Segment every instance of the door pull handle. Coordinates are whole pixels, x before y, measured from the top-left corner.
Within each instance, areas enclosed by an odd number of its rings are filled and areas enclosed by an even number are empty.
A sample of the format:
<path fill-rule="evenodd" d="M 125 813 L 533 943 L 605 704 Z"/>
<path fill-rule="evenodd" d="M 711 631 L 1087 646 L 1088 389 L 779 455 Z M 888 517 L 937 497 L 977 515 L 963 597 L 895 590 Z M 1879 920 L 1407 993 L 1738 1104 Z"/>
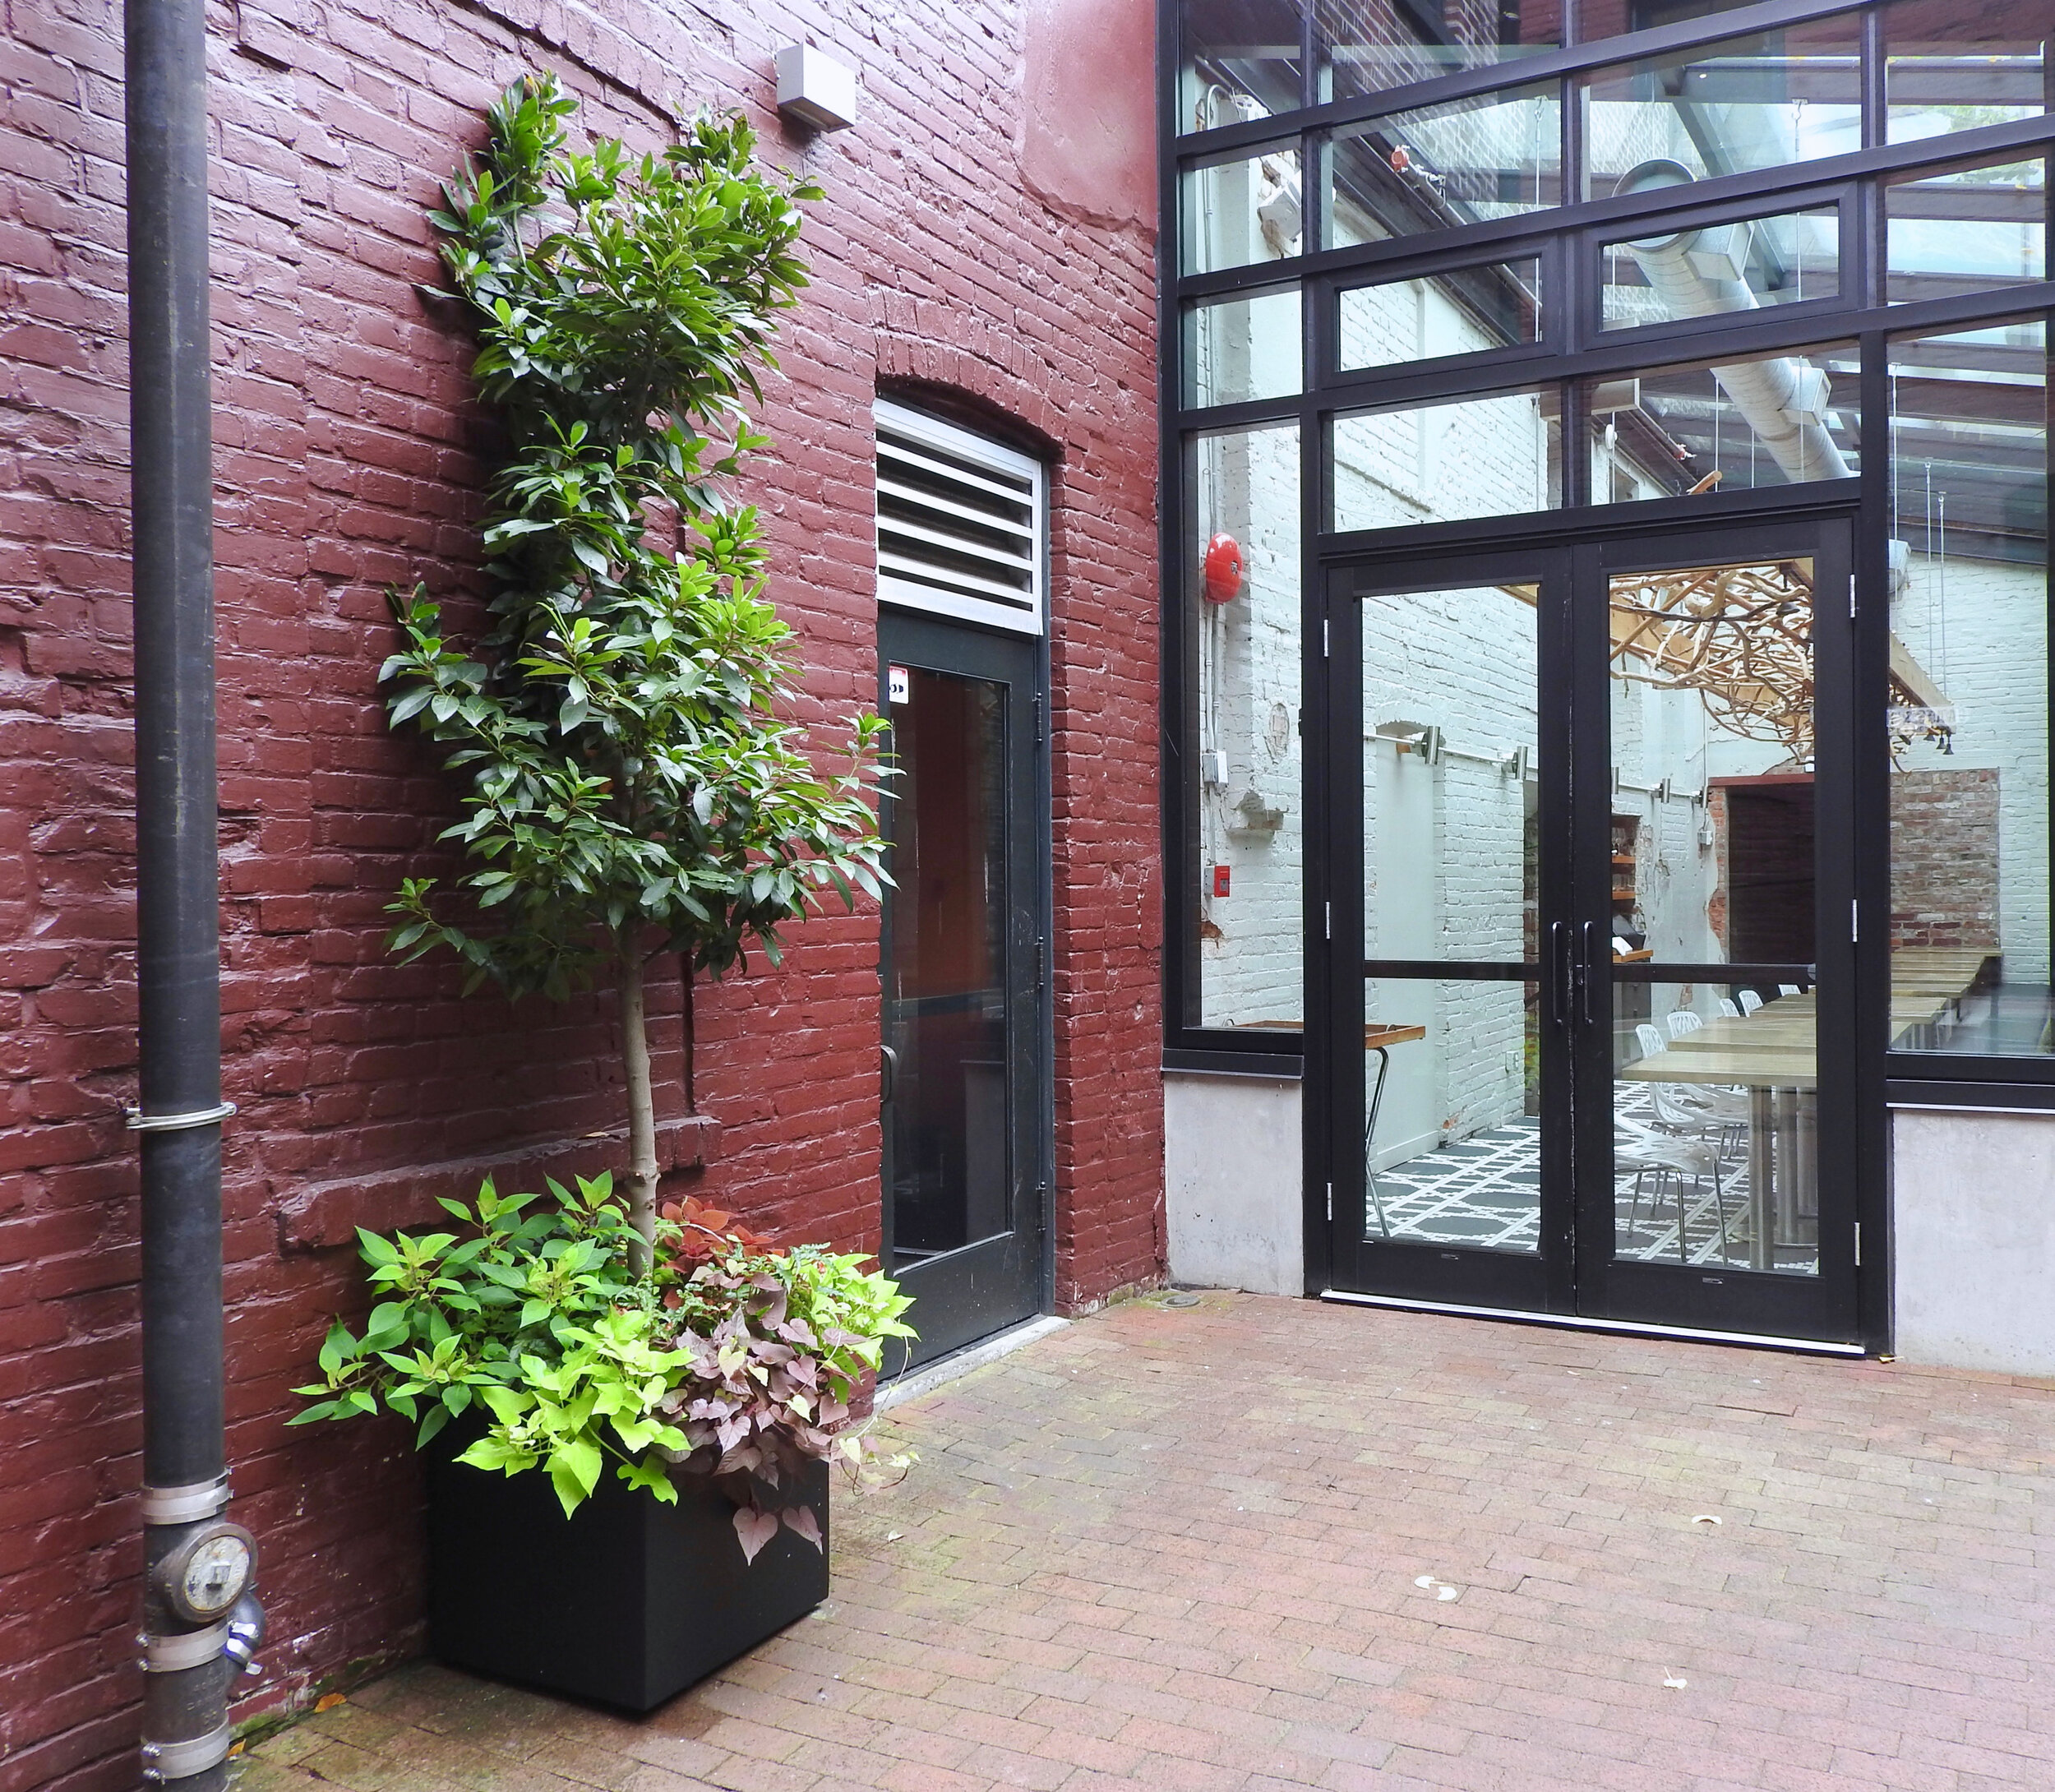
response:
<path fill-rule="evenodd" d="M 889 1105 L 894 1099 L 898 1063 L 898 1054 L 889 1045 L 880 1045 L 880 1106 Z"/>
<path fill-rule="evenodd" d="M 1554 1018 L 1556 1026 L 1567 1030 L 1572 1020 L 1573 977 L 1568 929 L 1563 922 L 1555 921 L 1549 923 L 1549 970 L 1554 1010 Z"/>
<path fill-rule="evenodd" d="M 1587 921 L 1580 925 L 1579 1008 L 1582 1023 L 1588 1028 L 1594 1023 L 1592 987 L 1596 975 L 1594 952 L 1595 924 Z"/>

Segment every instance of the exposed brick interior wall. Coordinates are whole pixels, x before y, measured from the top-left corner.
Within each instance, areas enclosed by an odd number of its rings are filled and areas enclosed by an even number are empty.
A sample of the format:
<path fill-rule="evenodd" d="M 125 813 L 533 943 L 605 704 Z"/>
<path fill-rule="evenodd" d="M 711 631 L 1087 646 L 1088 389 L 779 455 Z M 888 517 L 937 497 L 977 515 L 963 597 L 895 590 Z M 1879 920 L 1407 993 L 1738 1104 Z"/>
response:
<path fill-rule="evenodd" d="M 245 0 L 212 12 L 225 1082 L 242 1110 L 226 1134 L 230 1438 L 239 1517 L 260 1535 L 273 1632 L 256 1707 L 418 1641 L 418 1491 L 404 1439 L 382 1427 L 283 1429 L 330 1314 L 359 1305 L 352 1209 L 390 1225 L 439 1174 L 617 1126 L 621 1118 L 606 995 L 561 1008 L 458 999 L 452 972 L 386 958 L 382 907 L 402 872 L 430 872 L 453 793 L 418 746 L 386 733 L 372 681 L 390 637 L 380 587 L 420 577 L 446 594 L 473 589 L 480 424 L 468 400 L 468 345 L 412 291 L 436 271 L 422 215 L 497 91 L 528 67 L 553 68 L 587 104 L 586 122 L 655 145 L 698 104 L 742 105 L 778 162 L 807 168 L 828 188 L 806 232 L 817 284 L 787 326 L 763 421 L 778 445 L 749 474 L 779 568 L 772 593 L 800 630 L 809 714 L 831 721 L 875 696 L 869 403 L 876 386 L 972 408 L 1047 446 L 1052 466 L 1058 1300 L 1074 1308 L 1160 1274 L 1161 1258 L 1157 811 L 1153 224 L 1105 136 L 1052 145 L 1022 94 L 1033 58 L 1021 6 L 983 3 L 541 5 L 538 0 Z M 0 58 L 0 1792 L 134 1783 L 137 1539 L 136 1160 L 118 1115 L 135 1088 L 120 8 L 108 0 L 14 0 Z M 700 998 L 701 1126 L 666 1135 L 677 1172 L 783 1233 L 875 1245 L 878 1222 L 876 922 L 869 912 L 810 923 L 780 975 L 760 972 Z M 814 140 L 783 129 L 770 109 L 774 48 L 801 38 L 859 66 L 864 113 L 855 130 Z M 1137 1 L 1037 0 L 1033 29 L 1086 32 L 1148 92 L 1150 9 Z M 676 983 L 652 991 L 661 1099 L 681 1119 Z M 1131 156 L 1152 157 L 1146 109 L 1121 127 Z"/>
<path fill-rule="evenodd" d="M 1999 947 L 2000 774 L 1996 768 L 1895 772 L 1891 782 L 1891 939 L 1893 945 Z"/>

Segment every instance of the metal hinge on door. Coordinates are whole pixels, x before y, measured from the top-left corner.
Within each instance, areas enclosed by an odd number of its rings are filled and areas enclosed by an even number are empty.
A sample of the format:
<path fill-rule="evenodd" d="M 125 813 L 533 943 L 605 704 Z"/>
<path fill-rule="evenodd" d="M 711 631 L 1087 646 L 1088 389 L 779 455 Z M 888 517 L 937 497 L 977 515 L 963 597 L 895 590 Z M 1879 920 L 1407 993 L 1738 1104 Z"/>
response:
<path fill-rule="evenodd" d="M 1854 1224 L 1854 1267 L 1860 1268 L 1862 1263 L 1861 1236 L 1861 1226 L 1859 1222 Z"/>
<path fill-rule="evenodd" d="M 1326 1207 L 1326 1217 L 1328 1223 L 1332 1224 L 1333 1218 L 1333 1185 L 1331 1181 L 1325 1184 Z"/>
<path fill-rule="evenodd" d="M 1856 576 L 1851 573 L 1849 578 L 1848 593 L 1849 619 L 1852 621 L 1856 619 Z"/>
<path fill-rule="evenodd" d="M 1038 990 L 1045 988 L 1046 981 L 1046 936 L 1037 936 L 1035 944 L 1035 987 Z"/>
<path fill-rule="evenodd" d="M 1041 695 L 1037 694 L 1032 697 L 1033 737 L 1034 743 L 1039 746 L 1044 742 L 1045 734 L 1044 714 L 1044 700 Z"/>

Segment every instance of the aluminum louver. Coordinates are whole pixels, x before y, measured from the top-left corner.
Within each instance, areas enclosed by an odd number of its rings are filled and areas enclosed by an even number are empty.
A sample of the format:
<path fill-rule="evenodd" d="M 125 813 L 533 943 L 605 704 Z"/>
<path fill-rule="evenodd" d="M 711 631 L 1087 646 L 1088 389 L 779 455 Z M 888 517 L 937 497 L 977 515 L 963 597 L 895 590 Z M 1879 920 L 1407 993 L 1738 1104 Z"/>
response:
<path fill-rule="evenodd" d="M 875 406 L 877 435 L 876 500 L 880 600 L 899 607 L 1031 634 L 1041 632 L 1043 608 L 1043 469 L 1037 461 L 967 432 L 881 400 Z"/>

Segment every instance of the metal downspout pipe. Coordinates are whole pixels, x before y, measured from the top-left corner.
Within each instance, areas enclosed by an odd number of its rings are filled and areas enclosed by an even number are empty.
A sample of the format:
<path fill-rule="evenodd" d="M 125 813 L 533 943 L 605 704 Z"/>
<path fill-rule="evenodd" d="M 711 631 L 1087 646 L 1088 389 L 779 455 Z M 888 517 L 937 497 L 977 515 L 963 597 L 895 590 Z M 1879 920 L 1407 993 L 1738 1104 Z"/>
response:
<path fill-rule="evenodd" d="M 142 1776 L 153 1784 L 201 1792 L 226 1787 L 229 1690 L 261 1636 L 261 1614 L 246 1590 L 253 1551 L 247 1533 L 226 1523 L 220 1122 L 232 1110 L 220 1101 L 217 803 L 213 601 L 206 28 L 202 0 L 126 0 L 125 39 L 134 642 L 136 695 L 140 1105 L 128 1117 L 141 1141 L 145 1589 Z"/>
<path fill-rule="evenodd" d="M 1829 381 L 1825 372 L 1802 358 L 1789 356 L 1712 367 L 1715 377 L 1779 467 L 1794 483 L 1849 477 L 1848 464 L 1825 427 Z M 1697 317 L 1757 308 L 1757 299 L 1746 279 L 1748 224 L 1737 222 L 1627 242 L 1649 284 L 1674 318 Z M 1638 165 L 1621 182 L 1621 193 L 1688 184 L 1694 177 L 1679 163 L 1660 159 Z"/>

